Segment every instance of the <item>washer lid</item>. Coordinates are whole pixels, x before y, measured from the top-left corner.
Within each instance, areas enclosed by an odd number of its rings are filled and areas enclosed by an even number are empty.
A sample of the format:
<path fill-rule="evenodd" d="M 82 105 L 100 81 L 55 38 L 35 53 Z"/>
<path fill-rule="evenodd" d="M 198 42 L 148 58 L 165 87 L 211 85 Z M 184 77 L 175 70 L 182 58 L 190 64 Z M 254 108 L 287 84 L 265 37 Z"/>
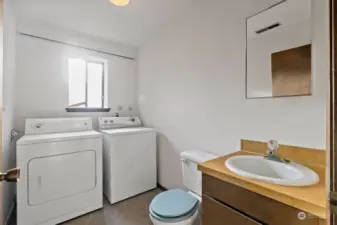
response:
<path fill-rule="evenodd" d="M 170 218 L 175 218 L 183 216 L 187 214 L 193 210 L 196 206 L 198 204 L 198 200 L 194 197 L 186 192 L 180 189 L 174 189 L 162 193 L 156 196 L 152 201 L 150 205 L 150 211 L 154 212 L 156 214 L 161 217 Z"/>
<path fill-rule="evenodd" d="M 60 133 L 45 134 L 31 135 L 26 135 L 21 138 L 17 141 L 17 145 L 21 145 L 36 144 L 41 143 L 52 142 L 70 140 L 83 139 L 100 137 L 103 135 L 102 134 L 96 131 L 84 131 L 80 132 Z"/>
<path fill-rule="evenodd" d="M 139 127 L 135 127 L 137 128 L 129 128 L 111 129 L 101 130 L 102 133 L 110 135 L 123 135 L 132 134 L 143 133 L 154 132 L 155 130 L 151 128 Z"/>

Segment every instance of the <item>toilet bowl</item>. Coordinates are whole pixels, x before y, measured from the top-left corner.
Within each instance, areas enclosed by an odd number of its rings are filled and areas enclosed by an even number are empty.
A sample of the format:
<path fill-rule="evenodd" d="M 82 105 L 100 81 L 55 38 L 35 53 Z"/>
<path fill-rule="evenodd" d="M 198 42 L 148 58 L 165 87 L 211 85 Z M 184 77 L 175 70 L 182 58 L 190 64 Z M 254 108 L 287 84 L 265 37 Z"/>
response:
<path fill-rule="evenodd" d="M 154 225 L 163 225 L 167 224 L 174 225 L 192 225 L 197 218 L 199 213 L 199 209 L 201 198 L 197 198 L 194 194 L 190 192 L 186 192 L 180 189 L 174 189 L 162 193 L 156 196 L 151 203 L 149 209 L 150 219 Z"/>
<path fill-rule="evenodd" d="M 159 220 L 155 218 L 150 214 L 150 218 L 153 224 L 156 225 L 168 225 L 166 224 L 175 225 L 193 225 L 197 219 L 198 215 L 199 217 L 199 212 L 197 211 L 195 211 L 193 215 L 187 218 L 180 219 L 178 218 L 175 220 L 167 220 L 165 221 Z"/>
<path fill-rule="evenodd" d="M 181 157 L 183 177 L 183 185 L 188 188 L 190 192 L 187 192 L 181 189 L 175 189 L 166 191 L 159 194 L 153 199 L 149 207 L 149 217 L 154 225 L 194 225 L 199 219 L 199 215 L 201 203 L 201 173 L 197 169 L 198 164 L 218 157 L 209 153 L 194 151 L 186 152 L 181 153 Z"/>

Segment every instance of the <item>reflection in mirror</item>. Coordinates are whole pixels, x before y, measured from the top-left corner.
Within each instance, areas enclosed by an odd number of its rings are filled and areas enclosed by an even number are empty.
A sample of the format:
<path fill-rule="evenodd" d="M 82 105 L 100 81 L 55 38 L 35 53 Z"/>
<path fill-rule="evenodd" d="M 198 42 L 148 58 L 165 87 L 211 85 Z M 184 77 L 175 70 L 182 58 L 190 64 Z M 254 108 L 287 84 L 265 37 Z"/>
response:
<path fill-rule="evenodd" d="M 311 44 L 302 46 L 295 48 L 274 53 L 272 53 L 272 91 L 273 97 L 289 96 L 302 95 L 308 95 L 311 91 Z"/>
<path fill-rule="evenodd" d="M 277 97 L 290 96 L 311 95 L 312 84 L 311 45 L 311 0 L 287 0 L 247 19 L 247 31 L 246 94 L 246 98 L 256 98 Z"/>

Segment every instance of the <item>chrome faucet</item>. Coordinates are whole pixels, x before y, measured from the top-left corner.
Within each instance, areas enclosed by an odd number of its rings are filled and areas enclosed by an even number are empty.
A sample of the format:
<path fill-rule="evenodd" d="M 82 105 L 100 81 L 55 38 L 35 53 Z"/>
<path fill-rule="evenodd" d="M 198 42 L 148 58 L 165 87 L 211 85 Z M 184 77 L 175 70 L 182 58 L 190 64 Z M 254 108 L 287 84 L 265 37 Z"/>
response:
<path fill-rule="evenodd" d="M 287 164 L 291 161 L 284 159 L 283 159 L 280 157 L 276 156 L 276 152 L 278 151 L 279 147 L 278 142 L 274 140 L 270 140 L 268 143 L 268 154 L 269 155 L 265 156 L 265 159 Z"/>

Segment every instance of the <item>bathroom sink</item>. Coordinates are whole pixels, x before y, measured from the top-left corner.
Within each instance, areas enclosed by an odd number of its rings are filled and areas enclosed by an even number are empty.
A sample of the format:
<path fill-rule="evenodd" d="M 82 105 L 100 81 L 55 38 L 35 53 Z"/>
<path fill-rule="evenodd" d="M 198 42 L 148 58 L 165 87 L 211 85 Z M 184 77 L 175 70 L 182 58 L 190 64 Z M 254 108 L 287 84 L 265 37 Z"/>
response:
<path fill-rule="evenodd" d="M 286 186 L 308 186 L 313 185 L 319 182 L 319 177 L 316 172 L 302 165 L 295 163 L 291 162 L 287 164 L 274 161 L 266 159 L 262 156 L 235 156 L 226 160 L 225 164 L 228 169 L 234 173 L 238 175 L 254 179 L 265 182 Z"/>

